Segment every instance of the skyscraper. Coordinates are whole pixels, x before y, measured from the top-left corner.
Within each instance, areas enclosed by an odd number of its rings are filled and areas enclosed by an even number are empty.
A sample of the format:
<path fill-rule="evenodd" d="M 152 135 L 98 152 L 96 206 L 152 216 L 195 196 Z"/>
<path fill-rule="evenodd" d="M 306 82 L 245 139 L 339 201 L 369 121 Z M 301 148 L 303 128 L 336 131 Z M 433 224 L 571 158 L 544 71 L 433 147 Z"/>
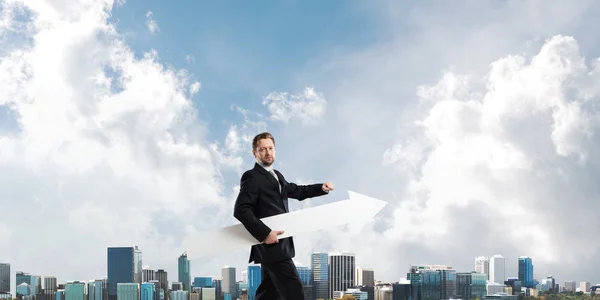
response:
<path fill-rule="evenodd" d="M 338 253 L 333 253 L 329 254 L 329 298 L 334 298 L 333 292 L 338 291 L 345 291 L 349 288 L 353 286 L 354 282 L 355 256 L 354 253 L 340 252 Z"/>
<path fill-rule="evenodd" d="M 107 266 L 108 288 L 108 294 L 109 300 L 117 300 L 117 287 L 118 283 L 138 283 L 138 278 L 141 283 L 142 277 L 141 266 L 141 251 L 136 247 L 109 247 L 107 250 Z M 136 272 L 138 267 L 140 272 Z"/>
<path fill-rule="evenodd" d="M 312 253 L 311 258 L 311 266 L 313 291 L 314 295 L 314 299 L 328 299 L 329 295 L 328 293 L 329 289 L 329 272 L 328 253 Z"/>
<path fill-rule="evenodd" d="M 143 269 L 142 260 L 142 253 L 140 249 L 138 249 L 138 246 L 134 246 L 134 280 L 133 282 L 140 284 L 143 282 L 143 278 L 142 267 Z"/>
<path fill-rule="evenodd" d="M 520 282 L 521 282 L 523 287 L 531 288 L 535 288 L 533 280 L 533 268 L 532 259 L 529 257 L 525 256 L 521 256 L 518 260 L 518 278 Z"/>
<path fill-rule="evenodd" d="M 506 279 L 505 272 L 505 259 L 503 256 L 499 255 L 495 255 L 490 258 L 490 281 L 496 283 L 503 284 Z"/>
<path fill-rule="evenodd" d="M 2 292 L 9 293 L 10 291 L 11 279 L 10 264 L 8 263 L 0 263 L 0 293 L 4 293 Z"/>
<path fill-rule="evenodd" d="M 183 285 L 183 290 L 190 292 L 192 291 L 191 286 L 190 263 L 190 262 L 187 257 L 187 253 L 185 251 L 178 259 L 178 281 L 182 283 Z"/>
<path fill-rule="evenodd" d="M 163 290 L 165 296 L 165 300 L 168 296 L 167 292 L 169 288 L 168 274 L 169 273 L 162 269 L 158 269 L 155 274 L 155 278 L 159 281 L 160 290 L 161 289 Z M 156 293 L 161 293 L 159 289 Z"/>
<path fill-rule="evenodd" d="M 477 273 L 486 274 L 486 280 L 490 280 L 490 272 L 489 257 L 480 256 L 475 258 L 475 270 Z"/>
<path fill-rule="evenodd" d="M 67 282 L 65 285 L 65 299 L 71 299 L 84 300 L 85 298 L 85 283 L 80 281 L 73 281 L 71 282 Z"/>
<path fill-rule="evenodd" d="M 57 292 L 57 278 L 53 276 L 44 276 L 44 284 L 43 286 L 44 294 L 50 295 Z"/>
<path fill-rule="evenodd" d="M 237 296 L 236 281 L 236 269 L 233 267 L 226 266 L 222 268 L 222 283 L 221 290 L 223 294 L 227 293 L 233 296 Z"/>
<path fill-rule="evenodd" d="M 151 280 L 155 280 L 155 271 L 149 266 L 143 266 L 142 269 L 142 281 L 143 283 L 153 281 Z"/>
<path fill-rule="evenodd" d="M 374 287 L 374 271 L 375 270 L 358 267 L 355 270 L 355 285 L 358 286 L 363 286 Z"/>
<path fill-rule="evenodd" d="M 254 300 L 255 298 L 256 291 L 261 282 L 262 278 L 261 267 L 260 265 L 249 265 L 248 268 L 248 300 Z"/>

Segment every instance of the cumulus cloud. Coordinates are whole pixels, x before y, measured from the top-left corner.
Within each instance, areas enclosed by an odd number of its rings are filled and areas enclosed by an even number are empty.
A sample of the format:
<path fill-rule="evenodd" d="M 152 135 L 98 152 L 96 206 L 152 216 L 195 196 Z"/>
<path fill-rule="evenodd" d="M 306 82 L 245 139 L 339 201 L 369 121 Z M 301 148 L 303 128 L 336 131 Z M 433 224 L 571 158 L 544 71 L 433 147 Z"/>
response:
<path fill-rule="evenodd" d="M 198 125 L 194 108 L 189 97 L 200 88 L 182 72 L 162 65 L 156 52 L 148 52 L 138 59 L 124 43 L 113 25 L 107 22 L 113 1 L 70 1 L 62 6 L 36 1 L 11 1 L 2 3 L 13 11 L 23 11 L 22 17 L 28 17 L 29 30 L 18 40 L 24 42 L 13 49 L 3 48 L 0 64 L 0 104 L 13 114 L 19 131 L 0 136 L 0 163 L 2 188 L 0 192 L 0 236 L 7 247 L 0 247 L 0 257 L 10 261 L 17 269 L 39 274 L 53 273 L 63 279 L 85 280 L 105 277 L 105 247 L 138 244 L 143 250 L 146 258 L 152 258 L 154 265 L 170 266 L 173 260 L 183 249 L 178 248 L 181 236 L 198 228 L 222 222 L 215 210 L 229 201 L 223 197 L 222 184 L 213 155 L 205 140 L 205 128 Z M 0 36 L 12 28 L 6 28 L 17 21 L 15 14 L 4 13 Z M 57 253 L 55 259 L 48 259 L 47 253 Z"/>
<path fill-rule="evenodd" d="M 396 166 L 398 171 L 410 178 L 404 199 L 394 214 L 394 226 L 384 234 L 397 246 L 418 245 L 443 257 L 435 249 L 444 244 L 445 251 L 464 251 L 465 244 L 478 244 L 478 249 L 490 251 L 487 255 L 504 252 L 505 256 L 515 260 L 517 255 L 529 255 L 535 259 L 539 277 L 556 270 L 558 265 L 565 274 L 575 274 L 598 252 L 600 243 L 589 237 L 600 224 L 590 211 L 598 211 L 600 190 L 592 184 L 597 176 L 598 167 L 600 79 L 597 59 L 585 61 L 574 38 L 566 36 L 554 36 L 546 42 L 537 54 L 530 59 L 517 55 L 508 55 L 492 63 L 489 72 L 483 80 L 447 73 L 437 84 L 422 86 L 418 89 L 418 97 L 428 108 L 414 120 L 414 128 L 419 134 L 399 141 L 384 153 L 384 163 Z"/>
<path fill-rule="evenodd" d="M 314 88 L 310 87 L 306 87 L 302 93 L 292 94 L 285 92 L 272 92 L 263 98 L 263 103 L 271 114 L 270 116 L 271 120 L 286 122 L 286 123 L 295 118 L 299 119 L 304 124 L 313 124 L 317 121 L 324 115 L 327 103 L 324 97 L 321 93 L 316 92 Z"/>

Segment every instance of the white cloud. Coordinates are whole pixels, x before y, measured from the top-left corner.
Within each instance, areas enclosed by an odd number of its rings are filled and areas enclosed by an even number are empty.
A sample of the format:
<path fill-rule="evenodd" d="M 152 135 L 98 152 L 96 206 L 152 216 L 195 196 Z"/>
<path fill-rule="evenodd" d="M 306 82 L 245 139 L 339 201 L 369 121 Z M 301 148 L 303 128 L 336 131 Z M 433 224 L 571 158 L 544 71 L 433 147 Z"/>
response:
<path fill-rule="evenodd" d="M 153 18 L 153 13 L 152 11 L 148 11 L 146 14 L 146 24 L 148 28 L 148 29 L 151 33 L 152 34 L 156 34 L 159 29 L 158 24 Z"/>
<path fill-rule="evenodd" d="M 23 37 L 26 42 L 0 56 L 0 102 L 14 112 L 20 131 L 11 135 L 0 136 L 0 161 L 2 189 L 0 200 L 2 223 L 0 233 L 3 243 L 12 247 L 0 247 L 0 257 L 10 261 L 17 269 L 38 274 L 55 274 L 62 280 L 70 279 L 83 280 L 106 277 L 105 261 L 106 247 L 137 244 L 143 249 L 145 259 L 168 269 L 181 251 L 179 244 L 185 228 L 205 227 L 223 220 L 217 209 L 231 201 L 223 197 L 222 183 L 210 149 L 204 142 L 204 128 L 197 125 L 194 107 L 188 97 L 199 89 L 198 83 L 191 83 L 184 72 L 168 68 L 159 63 L 157 52 L 151 52 L 138 59 L 123 42 L 113 26 L 107 22 L 113 1 L 74 1 L 59 5 L 34 1 L 20 2 L 2 3 L 11 7 L 23 6 L 30 14 L 31 34 Z M 50 260 L 42 253 L 60 253 L 60 257 Z M 11 24 L 11 20 L 2 19 L 4 24 Z"/>
<path fill-rule="evenodd" d="M 513 245 L 521 255 L 531 255 L 543 271 L 556 262 L 563 266 L 574 265 L 591 258 L 599 249 L 600 243 L 589 240 L 590 231 L 581 228 L 577 221 L 584 206 L 586 210 L 597 210 L 599 205 L 588 197 L 598 197 L 599 189 L 586 189 L 584 182 L 594 180 L 599 142 L 597 138 L 600 122 L 597 106 L 600 96 L 600 75 L 597 68 L 597 60 L 586 65 L 575 40 L 571 37 L 555 36 L 547 41 L 540 51 L 529 63 L 525 57 L 514 55 L 503 57 L 492 64 L 483 89 L 450 73 L 435 85 L 419 87 L 419 96 L 430 108 L 415 122 L 421 133 L 395 145 L 384 154 L 384 163 L 397 165 L 401 172 L 409 171 L 411 178 L 404 201 L 394 213 L 394 226 L 385 236 L 404 244 L 417 243 L 434 250 L 442 243 L 460 249 L 459 243 L 466 241 L 468 236 L 480 243 L 487 243 L 500 235 L 506 243 L 497 250 Z M 467 209 L 473 214 L 479 214 L 487 219 L 488 229 L 474 236 L 472 232 L 454 232 L 456 227 L 472 223 L 468 216 L 456 214 L 456 209 Z M 586 220 L 586 228 L 596 228 L 600 225 L 597 220 Z"/>
<path fill-rule="evenodd" d="M 289 122 L 290 119 L 297 118 L 304 124 L 313 124 L 321 118 L 325 113 L 326 105 L 326 101 L 323 95 L 315 91 L 315 89 L 311 87 L 306 87 L 302 93 L 294 94 L 290 94 L 286 92 L 272 92 L 263 98 L 263 104 L 267 106 L 267 108 L 271 114 L 270 118 L 276 121 Z"/>

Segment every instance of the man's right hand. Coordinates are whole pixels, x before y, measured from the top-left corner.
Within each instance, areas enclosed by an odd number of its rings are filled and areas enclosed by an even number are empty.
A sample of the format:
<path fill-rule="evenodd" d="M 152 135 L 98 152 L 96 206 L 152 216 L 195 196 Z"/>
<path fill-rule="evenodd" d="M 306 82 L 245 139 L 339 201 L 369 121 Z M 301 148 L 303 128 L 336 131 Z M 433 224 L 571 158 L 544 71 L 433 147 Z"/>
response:
<path fill-rule="evenodd" d="M 274 230 L 276 231 L 271 231 L 263 243 L 270 244 L 278 243 L 278 241 L 279 241 L 277 236 L 282 234 L 285 232 L 282 230 Z"/>

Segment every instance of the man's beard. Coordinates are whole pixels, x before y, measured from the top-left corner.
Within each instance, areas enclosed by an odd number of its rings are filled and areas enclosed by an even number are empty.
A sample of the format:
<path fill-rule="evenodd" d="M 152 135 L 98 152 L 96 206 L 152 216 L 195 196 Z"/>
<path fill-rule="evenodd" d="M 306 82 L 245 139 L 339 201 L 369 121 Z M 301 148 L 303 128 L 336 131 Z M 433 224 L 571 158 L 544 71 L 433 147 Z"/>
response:
<path fill-rule="evenodd" d="M 266 166 L 268 167 L 272 165 L 274 162 L 274 158 L 272 162 L 267 161 L 262 159 L 260 159 L 261 163 Z"/>

